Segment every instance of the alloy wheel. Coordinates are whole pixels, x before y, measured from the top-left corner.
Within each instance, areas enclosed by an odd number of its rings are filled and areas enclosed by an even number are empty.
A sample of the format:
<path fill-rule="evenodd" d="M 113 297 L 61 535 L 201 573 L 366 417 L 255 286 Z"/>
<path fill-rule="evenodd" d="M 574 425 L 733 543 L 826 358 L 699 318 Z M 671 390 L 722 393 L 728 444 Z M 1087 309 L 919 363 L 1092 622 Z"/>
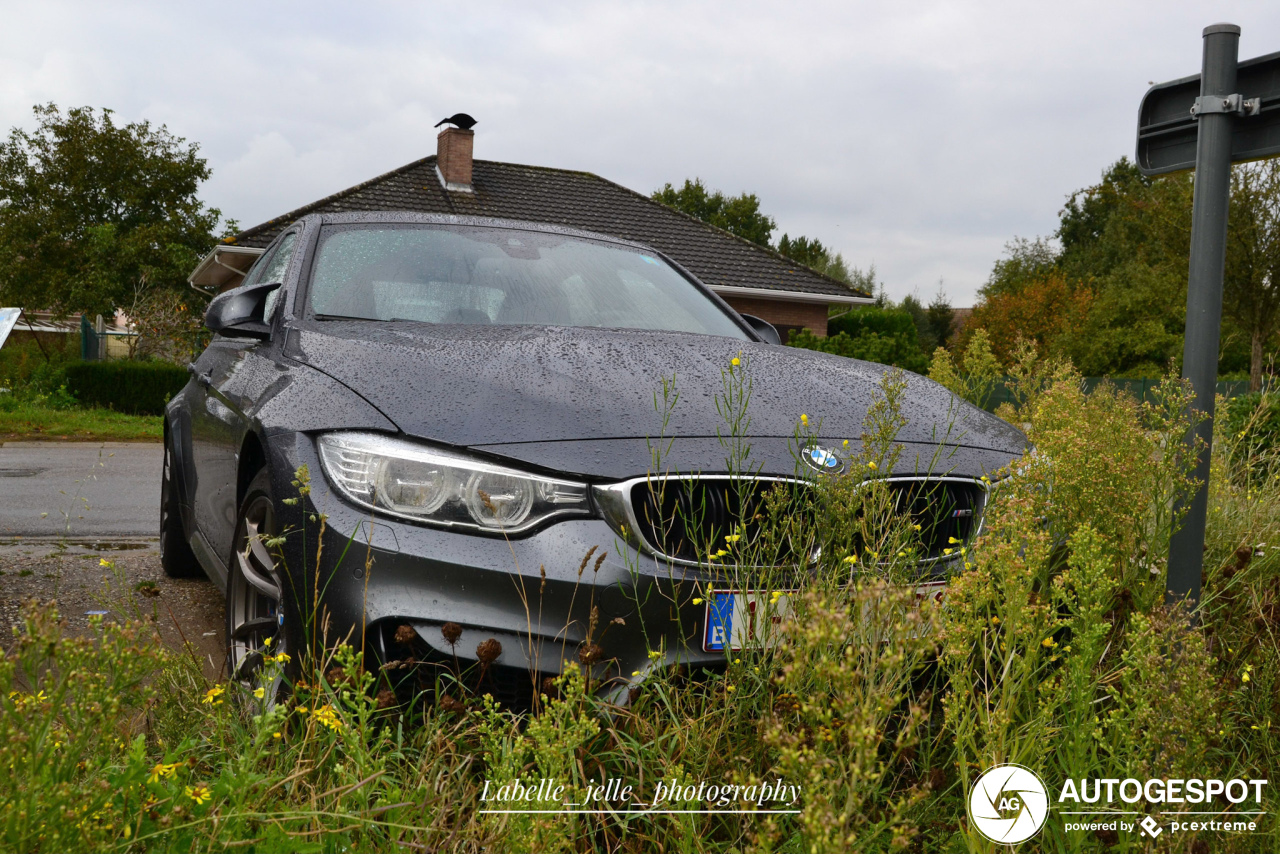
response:
<path fill-rule="evenodd" d="M 257 683 L 257 673 L 264 663 L 264 656 L 286 652 L 286 637 L 283 627 L 282 591 L 279 573 L 267 542 L 276 534 L 275 516 L 272 502 L 266 494 L 258 493 L 246 501 L 236 527 L 235 546 L 227 593 L 228 637 L 228 657 L 232 678 L 243 683 Z"/>

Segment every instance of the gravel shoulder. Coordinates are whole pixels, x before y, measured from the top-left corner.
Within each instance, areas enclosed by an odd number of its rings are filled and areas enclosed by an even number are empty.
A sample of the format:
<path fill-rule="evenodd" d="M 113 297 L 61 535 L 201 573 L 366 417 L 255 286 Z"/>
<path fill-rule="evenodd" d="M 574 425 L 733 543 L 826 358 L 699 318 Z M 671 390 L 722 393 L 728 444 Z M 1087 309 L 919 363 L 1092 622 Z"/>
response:
<path fill-rule="evenodd" d="M 221 675 L 225 645 L 224 597 L 208 579 L 172 579 L 165 575 L 159 561 L 158 540 L 154 537 L 6 537 L 0 539 L 0 646 L 7 649 L 12 642 L 11 626 L 19 625 L 21 608 L 26 601 L 56 602 L 68 634 L 88 634 L 90 614 L 102 612 L 104 620 L 122 622 L 128 619 L 153 619 L 164 642 L 176 651 L 191 643 L 209 679 Z"/>

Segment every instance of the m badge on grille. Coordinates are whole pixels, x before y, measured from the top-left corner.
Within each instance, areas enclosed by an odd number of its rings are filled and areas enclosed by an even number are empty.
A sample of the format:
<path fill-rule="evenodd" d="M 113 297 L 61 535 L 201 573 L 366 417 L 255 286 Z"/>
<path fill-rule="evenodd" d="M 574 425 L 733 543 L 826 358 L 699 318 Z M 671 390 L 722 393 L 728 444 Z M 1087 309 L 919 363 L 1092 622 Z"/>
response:
<path fill-rule="evenodd" d="M 832 451 L 816 445 L 805 449 L 803 456 L 805 463 L 818 472 L 833 473 L 839 471 L 842 466 L 842 459 Z"/>

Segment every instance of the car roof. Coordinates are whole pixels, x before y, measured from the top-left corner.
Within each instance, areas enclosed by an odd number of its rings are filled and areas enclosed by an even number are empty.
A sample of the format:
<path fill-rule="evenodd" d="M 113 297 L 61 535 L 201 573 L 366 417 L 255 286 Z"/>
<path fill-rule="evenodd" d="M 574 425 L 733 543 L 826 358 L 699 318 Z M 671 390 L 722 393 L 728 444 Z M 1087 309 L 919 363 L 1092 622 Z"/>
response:
<path fill-rule="evenodd" d="M 546 233 L 609 243 L 649 252 L 667 258 L 665 254 L 648 245 L 610 235 L 569 227 L 537 222 L 499 218 L 410 212 L 364 211 L 312 214 L 305 217 L 300 221 L 319 221 L 321 225 L 356 224 L 433 224 L 508 229 Z"/>

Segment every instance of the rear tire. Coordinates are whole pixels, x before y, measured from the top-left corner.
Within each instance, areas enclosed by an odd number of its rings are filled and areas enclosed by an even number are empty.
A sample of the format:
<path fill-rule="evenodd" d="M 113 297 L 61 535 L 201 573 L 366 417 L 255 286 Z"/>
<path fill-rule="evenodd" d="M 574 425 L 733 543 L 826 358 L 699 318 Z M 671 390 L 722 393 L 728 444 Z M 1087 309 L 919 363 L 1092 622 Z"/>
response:
<path fill-rule="evenodd" d="M 174 481 L 174 458 L 171 433 L 166 430 L 164 444 L 159 535 L 160 561 L 165 574 L 172 578 L 187 578 L 204 577 L 205 573 L 193 552 L 184 532 L 181 512 L 180 497 Z"/>

